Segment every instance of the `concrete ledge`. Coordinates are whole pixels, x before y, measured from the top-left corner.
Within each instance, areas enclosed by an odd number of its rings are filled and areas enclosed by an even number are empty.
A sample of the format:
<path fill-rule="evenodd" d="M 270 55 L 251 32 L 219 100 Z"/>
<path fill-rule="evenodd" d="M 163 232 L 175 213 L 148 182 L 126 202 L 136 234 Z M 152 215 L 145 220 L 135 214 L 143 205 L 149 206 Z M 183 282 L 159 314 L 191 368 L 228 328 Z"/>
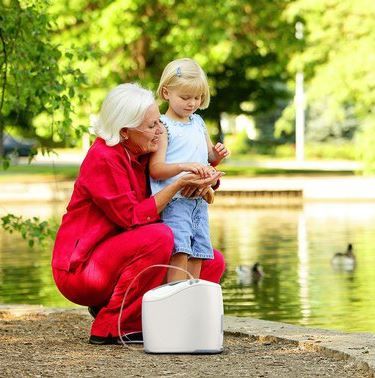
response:
<path fill-rule="evenodd" d="M 224 328 L 226 334 L 231 334 L 246 335 L 264 343 L 264 342 L 275 343 L 273 342 L 291 343 L 310 351 L 318 352 L 323 355 L 347 361 L 356 367 L 368 372 L 370 376 L 375 377 L 375 334 L 365 333 L 347 333 L 314 328 L 309 328 L 282 323 L 251 318 L 241 318 L 226 316 L 224 320 Z M 47 308 L 37 305 L 0 305 L 0 318 L 18 317 L 33 314 L 38 314 L 47 315 L 52 313 L 65 312 L 72 312 L 89 317 L 87 310 L 83 307 L 69 309 L 59 308 Z"/>
<path fill-rule="evenodd" d="M 347 361 L 360 368 L 368 371 L 371 376 L 375 377 L 375 334 L 367 333 L 348 333 L 314 328 L 310 328 L 282 323 L 251 318 L 242 318 L 226 316 L 224 322 L 226 332 L 236 334 L 247 335 L 263 342 L 290 342 L 308 350 L 319 352 L 324 355 Z"/>

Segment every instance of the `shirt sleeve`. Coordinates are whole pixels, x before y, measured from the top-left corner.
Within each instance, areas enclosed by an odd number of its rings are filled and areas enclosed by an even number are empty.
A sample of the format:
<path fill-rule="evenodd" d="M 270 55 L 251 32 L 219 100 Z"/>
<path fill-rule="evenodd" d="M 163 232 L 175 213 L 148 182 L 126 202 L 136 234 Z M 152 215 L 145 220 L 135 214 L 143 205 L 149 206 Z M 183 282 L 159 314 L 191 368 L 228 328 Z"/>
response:
<path fill-rule="evenodd" d="M 156 206 L 154 197 L 150 197 L 142 200 L 137 199 L 137 193 L 131 188 L 130 179 L 131 172 L 127 171 L 126 167 L 119 167 L 106 160 L 103 160 L 87 168 L 82 174 L 81 181 L 83 186 L 89 193 L 93 201 L 112 222 L 125 229 L 154 222 L 160 219 Z"/>
<path fill-rule="evenodd" d="M 212 189 L 215 191 L 219 188 L 220 184 L 220 179 L 218 179 L 215 185 L 212 186 Z"/>

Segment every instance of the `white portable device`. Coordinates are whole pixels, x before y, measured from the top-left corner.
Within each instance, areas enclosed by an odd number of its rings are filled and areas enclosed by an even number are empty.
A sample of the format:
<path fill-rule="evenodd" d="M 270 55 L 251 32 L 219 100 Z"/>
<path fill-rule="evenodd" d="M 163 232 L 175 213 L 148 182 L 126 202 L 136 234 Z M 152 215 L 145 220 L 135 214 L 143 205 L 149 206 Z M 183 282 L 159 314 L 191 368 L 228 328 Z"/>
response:
<path fill-rule="evenodd" d="M 223 304 L 221 286 L 208 281 L 197 279 L 174 282 L 160 286 L 145 293 L 142 304 L 142 323 L 144 346 L 144 351 L 148 353 L 183 353 L 202 354 L 219 353 L 223 351 Z"/>

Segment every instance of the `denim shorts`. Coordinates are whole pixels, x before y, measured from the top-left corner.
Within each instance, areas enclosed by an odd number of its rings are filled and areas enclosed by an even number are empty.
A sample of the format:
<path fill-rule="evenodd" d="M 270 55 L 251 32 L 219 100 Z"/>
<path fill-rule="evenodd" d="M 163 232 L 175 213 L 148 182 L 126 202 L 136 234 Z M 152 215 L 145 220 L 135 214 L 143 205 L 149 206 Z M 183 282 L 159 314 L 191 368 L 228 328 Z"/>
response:
<path fill-rule="evenodd" d="M 174 253 L 186 253 L 191 257 L 203 259 L 213 259 L 213 251 L 210 239 L 209 231 L 208 210 L 208 204 L 201 198 L 194 199 L 180 198 L 173 198 L 172 200 L 163 211 L 161 215 L 162 221 L 172 229 L 174 236 Z"/>

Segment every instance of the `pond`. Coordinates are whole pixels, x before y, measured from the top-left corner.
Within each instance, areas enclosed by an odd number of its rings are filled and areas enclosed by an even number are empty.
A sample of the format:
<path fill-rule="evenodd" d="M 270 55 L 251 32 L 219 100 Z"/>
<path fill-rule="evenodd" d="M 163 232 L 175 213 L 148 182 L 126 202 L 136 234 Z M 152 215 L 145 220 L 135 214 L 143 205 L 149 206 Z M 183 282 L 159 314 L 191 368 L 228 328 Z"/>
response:
<path fill-rule="evenodd" d="M 313 202 L 305 204 L 299 208 L 235 208 L 220 208 L 213 206 L 209 209 L 213 244 L 224 252 L 227 263 L 227 270 L 222 282 L 226 315 L 247 316 L 308 326 L 349 331 L 375 331 L 375 203 Z M 0 303 L 18 303 L 39 304 L 55 307 L 71 307 L 75 306 L 63 298 L 55 288 L 50 270 L 50 248 L 29 248 L 19 236 L 7 234 L 0 230 Z M 60 217 L 64 210 L 64 204 L 36 204 L 3 206 L 0 213 L 10 212 L 30 216 L 39 216 L 43 218 Z M 345 251 L 348 242 L 353 244 L 357 260 L 356 269 L 349 271 L 335 269 L 329 262 L 335 252 Z M 251 265 L 259 261 L 265 273 L 261 280 L 255 283 L 238 276 L 235 268 L 241 265 Z"/>

